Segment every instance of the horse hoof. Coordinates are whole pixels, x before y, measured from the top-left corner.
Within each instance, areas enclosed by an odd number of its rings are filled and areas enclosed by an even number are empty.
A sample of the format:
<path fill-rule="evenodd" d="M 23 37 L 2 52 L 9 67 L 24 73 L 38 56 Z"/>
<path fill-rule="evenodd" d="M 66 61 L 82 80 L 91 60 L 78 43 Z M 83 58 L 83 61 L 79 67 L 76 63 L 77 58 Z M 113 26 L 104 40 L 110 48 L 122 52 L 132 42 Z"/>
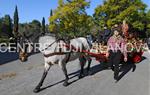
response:
<path fill-rule="evenodd" d="M 88 76 L 92 75 L 92 72 L 90 71 L 88 71 Z"/>
<path fill-rule="evenodd" d="M 64 82 L 63 85 L 65 87 L 66 87 L 70 84 L 68 82 Z"/>
<path fill-rule="evenodd" d="M 115 80 L 115 83 L 118 83 L 118 80 Z"/>
<path fill-rule="evenodd" d="M 36 93 L 40 92 L 40 88 L 36 88 L 32 91 L 35 93 Z"/>
<path fill-rule="evenodd" d="M 78 78 L 80 79 L 84 77 L 84 75 L 79 75 Z"/>

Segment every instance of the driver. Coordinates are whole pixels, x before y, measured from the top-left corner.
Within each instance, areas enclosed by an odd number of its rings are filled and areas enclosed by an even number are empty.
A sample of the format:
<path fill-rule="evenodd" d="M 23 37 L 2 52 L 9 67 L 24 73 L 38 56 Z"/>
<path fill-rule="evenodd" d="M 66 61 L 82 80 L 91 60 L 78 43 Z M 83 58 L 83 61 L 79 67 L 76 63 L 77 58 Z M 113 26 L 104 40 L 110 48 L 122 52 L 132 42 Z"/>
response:
<path fill-rule="evenodd" d="M 125 47 L 125 40 L 119 35 L 119 31 L 118 30 L 114 30 L 113 34 L 114 35 L 110 37 L 107 43 L 108 47 L 108 50 L 106 56 L 107 58 L 108 56 L 109 68 L 114 69 L 114 79 L 117 80 L 118 80 L 119 70 L 119 63 L 121 62 L 122 54 L 124 55 L 124 60 L 126 63 L 127 59 L 127 53 Z"/>

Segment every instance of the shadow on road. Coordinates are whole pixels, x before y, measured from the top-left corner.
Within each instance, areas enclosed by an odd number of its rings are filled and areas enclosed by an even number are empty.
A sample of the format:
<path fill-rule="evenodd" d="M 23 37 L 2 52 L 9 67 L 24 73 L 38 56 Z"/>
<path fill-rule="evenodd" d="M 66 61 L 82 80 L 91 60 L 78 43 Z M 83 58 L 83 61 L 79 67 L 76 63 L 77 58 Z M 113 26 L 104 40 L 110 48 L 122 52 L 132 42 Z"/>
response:
<path fill-rule="evenodd" d="M 17 52 L 9 52 L 1 53 L 0 51 L 0 65 L 3 65 L 8 63 L 19 59 L 19 53 Z M 40 53 L 38 52 L 34 52 L 36 53 L 32 53 L 28 54 L 28 58 L 29 57 L 33 55 Z M 28 60 L 27 59 L 27 61 L 28 61 Z M 21 62 L 21 61 L 20 60 L 20 62 Z"/>
<path fill-rule="evenodd" d="M 91 67 L 90 71 L 93 73 L 90 75 L 92 75 L 103 70 L 106 70 L 103 64 L 98 64 L 98 65 Z M 60 83 L 62 83 L 66 80 L 62 80 L 58 82 L 57 82 L 46 87 L 41 88 L 40 92 L 41 91 L 42 91 L 46 89 L 59 84 Z M 71 79 L 78 76 L 80 72 L 80 70 L 76 71 L 67 75 L 72 76 L 68 79 Z M 76 79 L 74 80 L 70 82 L 69 81 L 69 85 L 70 85 L 75 82 L 79 80 L 80 79 Z M 88 75 L 87 72 L 84 71 L 84 76 L 85 74 L 84 78 L 85 77 Z"/>
<path fill-rule="evenodd" d="M 136 69 L 136 65 L 132 63 L 125 63 L 127 64 L 122 65 L 120 69 L 121 74 L 118 76 L 118 80 L 117 81 L 121 80 L 132 68 L 132 72 L 134 72 Z"/>
<path fill-rule="evenodd" d="M 128 62 L 122 65 L 120 69 L 121 74 L 118 76 L 118 80 L 117 81 L 121 80 L 131 69 L 133 73 L 136 69 L 136 64 L 136 63 L 132 63 L 133 62 L 129 61 Z M 139 63 L 137 63 L 138 64 L 140 64 L 144 59 L 145 61 L 146 57 L 142 56 L 142 61 Z"/>
<path fill-rule="evenodd" d="M 3 53 L 0 53 L 0 65 L 6 64 L 6 63 L 17 60 L 19 55 L 17 54 L 19 53 L 12 53 L 7 52 Z"/>
<path fill-rule="evenodd" d="M 133 73 L 136 69 L 136 64 L 134 64 L 130 62 L 127 63 L 122 65 L 120 69 L 121 74 L 119 76 L 118 81 L 122 78 L 132 69 L 132 71 Z M 89 75 L 93 75 L 99 72 L 104 70 L 108 70 L 107 67 L 107 63 L 103 63 L 96 65 L 90 68 L 90 69 L 91 74 Z M 55 83 L 45 87 L 41 88 L 40 92 L 41 91 L 42 91 L 46 89 L 54 86 L 60 84 L 58 83 L 62 83 L 66 80 L 63 80 L 59 81 Z M 68 79 L 71 79 L 78 76 L 80 72 L 80 70 L 76 71 L 67 75 L 72 76 Z M 79 80 L 80 79 L 76 79 L 72 81 L 68 84 L 70 85 L 75 82 Z M 88 74 L 89 73 L 85 72 L 86 70 L 85 68 L 84 72 L 85 76 L 84 76 L 85 78 Z M 147 58 L 143 57 L 143 60 Z"/>
<path fill-rule="evenodd" d="M 53 84 L 50 85 L 46 87 L 41 88 L 40 91 L 42 91 L 46 89 L 59 84 L 59 83 L 63 83 L 65 80 L 66 79 L 62 80 Z M 72 82 L 69 82 L 69 85 L 79 80 L 80 79 L 75 79 L 77 80 L 73 80 Z M 78 73 L 75 74 L 75 75 L 69 78 L 70 79 L 74 78 L 74 77 L 78 76 Z"/>
<path fill-rule="evenodd" d="M 90 68 L 90 75 L 93 75 L 101 71 L 106 70 L 107 70 L 107 65 L 106 67 L 105 63 L 101 63 L 101 64 L 96 65 Z M 77 74 L 81 73 L 80 72 L 80 70 L 77 71 L 69 74 L 69 76 Z M 84 73 L 84 75 L 87 76 L 88 74 L 87 70 L 85 68 Z"/>

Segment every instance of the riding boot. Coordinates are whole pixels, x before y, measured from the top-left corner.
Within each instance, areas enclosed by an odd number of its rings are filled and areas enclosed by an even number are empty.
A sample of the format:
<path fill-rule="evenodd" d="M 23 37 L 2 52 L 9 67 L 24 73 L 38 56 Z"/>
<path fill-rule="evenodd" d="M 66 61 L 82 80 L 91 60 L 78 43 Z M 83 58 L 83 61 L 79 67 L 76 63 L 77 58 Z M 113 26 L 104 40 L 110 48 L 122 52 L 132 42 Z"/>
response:
<path fill-rule="evenodd" d="M 114 69 L 114 79 L 117 80 L 118 80 L 119 71 L 119 67 L 115 66 Z"/>
<path fill-rule="evenodd" d="M 111 70 L 114 71 L 114 66 L 113 67 L 112 65 Z"/>

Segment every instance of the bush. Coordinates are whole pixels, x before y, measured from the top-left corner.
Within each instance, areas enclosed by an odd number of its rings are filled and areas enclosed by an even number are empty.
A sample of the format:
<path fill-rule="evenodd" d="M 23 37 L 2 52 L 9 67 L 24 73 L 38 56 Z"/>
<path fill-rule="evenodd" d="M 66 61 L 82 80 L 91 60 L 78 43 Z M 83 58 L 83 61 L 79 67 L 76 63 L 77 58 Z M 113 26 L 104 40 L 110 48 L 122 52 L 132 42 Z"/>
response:
<path fill-rule="evenodd" d="M 0 38 L 0 43 L 9 43 L 9 39 L 4 38 Z"/>

